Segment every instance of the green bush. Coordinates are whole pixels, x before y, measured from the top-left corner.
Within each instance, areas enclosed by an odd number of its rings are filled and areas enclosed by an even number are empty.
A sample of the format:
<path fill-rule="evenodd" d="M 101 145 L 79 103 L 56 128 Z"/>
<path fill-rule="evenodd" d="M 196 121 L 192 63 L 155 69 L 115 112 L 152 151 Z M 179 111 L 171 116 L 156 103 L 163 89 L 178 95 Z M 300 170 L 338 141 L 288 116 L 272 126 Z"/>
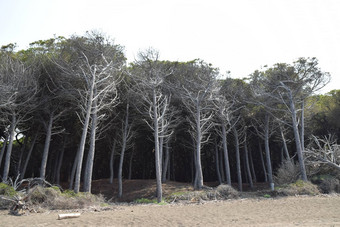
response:
<path fill-rule="evenodd" d="M 13 187 L 4 183 L 0 183 L 0 195 L 9 196 L 11 197 L 17 195 L 17 193 Z"/>

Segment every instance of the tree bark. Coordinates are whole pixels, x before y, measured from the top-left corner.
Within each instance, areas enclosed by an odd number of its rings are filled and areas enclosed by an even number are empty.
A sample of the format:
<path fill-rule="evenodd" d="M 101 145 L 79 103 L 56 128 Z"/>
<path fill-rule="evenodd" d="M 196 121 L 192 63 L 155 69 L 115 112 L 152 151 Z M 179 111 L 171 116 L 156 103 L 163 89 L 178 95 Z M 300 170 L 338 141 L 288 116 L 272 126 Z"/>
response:
<path fill-rule="evenodd" d="M 224 160 L 225 170 L 227 182 L 228 185 L 231 185 L 231 182 L 230 167 L 228 154 L 227 141 L 227 135 L 225 126 L 222 122 L 222 136 L 223 146 Z"/>
<path fill-rule="evenodd" d="M 110 178 L 109 183 L 111 184 L 113 183 L 114 175 L 114 157 L 116 144 L 116 140 L 114 140 L 114 142 L 112 146 L 110 158 Z"/>
<path fill-rule="evenodd" d="M 158 129 L 159 121 L 158 111 L 157 104 L 156 95 L 156 91 L 154 87 L 153 92 L 153 120 L 154 132 L 155 152 L 155 158 L 156 178 L 156 182 L 157 188 L 156 192 L 157 196 L 157 201 L 159 204 L 162 200 L 162 191 L 161 172 L 160 160 L 159 141 L 159 133 Z"/>
<path fill-rule="evenodd" d="M 263 155 L 262 147 L 260 142 L 260 140 L 258 144 L 259 148 L 259 152 L 262 166 L 264 174 L 264 181 L 267 182 L 268 182 L 268 177 L 266 169 L 264 160 Z"/>
<path fill-rule="evenodd" d="M 17 166 L 17 175 L 21 175 L 21 165 L 23 157 L 24 151 L 25 151 L 28 139 L 28 136 L 25 136 L 23 144 L 20 150 L 20 155 L 19 160 Z"/>
<path fill-rule="evenodd" d="M 90 87 L 89 91 L 90 91 L 86 108 L 86 114 L 82 131 L 82 134 L 79 149 L 77 160 L 76 173 L 75 180 L 74 193 L 78 193 L 80 189 L 80 184 L 82 168 L 82 165 L 84 153 L 86 140 L 90 118 L 92 108 L 92 104 L 94 95 L 95 81 L 95 75 L 92 75 L 92 78 Z"/>
<path fill-rule="evenodd" d="M 253 180 L 256 184 L 257 181 L 257 177 L 256 176 L 254 164 L 252 154 L 252 149 L 248 147 L 249 162 L 250 162 L 251 171 L 253 179 Z"/>
<path fill-rule="evenodd" d="M 76 155 L 73 163 L 71 172 L 70 181 L 69 189 L 72 190 L 73 188 L 75 177 L 77 167 L 79 155 L 79 147 L 78 147 Z"/>
<path fill-rule="evenodd" d="M 1 164 L 2 162 L 3 156 L 6 150 L 7 144 L 9 137 L 9 135 L 7 134 L 3 142 L 3 145 L 1 149 L 0 158 L 0 166 L 1 168 Z"/>
<path fill-rule="evenodd" d="M 292 95 L 290 92 L 290 108 L 292 120 L 294 136 L 295 140 L 297 154 L 300 167 L 301 177 L 303 181 L 308 181 L 307 176 L 305 168 L 304 160 L 302 150 L 302 146 L 301 144 L 299 132 L 297 122 L 296 110 L 295 105 L 293 101 Z"/>
<path fill-rule="evenodd" d="M 165 158 L 162 174 L 162 183 L 165 183 L 166 181 L 167 171 L 168 173 L 169 169 L 168 166 L 169 168 L 170 155 L 170 151 L 169 142 L 167 141 L 165 145 Z"/>
<path fill-rule="evenodd" d="M 199 190 L 202 189 L 203 185 L 203 177 L 201 159 L 201 143 L 202 139 L 201 130 L 201 121 L 200 123 L 201 117 L 201 108 L 197 102 L 196 107 L 196 126 L 197 130 L 196 145 L 196 167 L 197 165 L 196 172 L 196 181 L 194 187 L 194 188 Z"/>
<path fill-rule="evenodd" d="M 302 101 L 301 106 L 301 134 L 300 132 L 301 136 L 300 134 L 301 138 L 301 144 L 302 154 L 304 151 L 304 133 L 305 135 L 304 130 L 304 101 Z"/>
<path fill-rule="evenodd" d="M 126 109 L 126 114 L 125 118 L 123 131 L 122 136 L 122 147 L 121 152 L 119 165 L 118 172 L 118 198 L 121 198 L 123 193 L 122 184 L 122 170 L 123 168 L 124 158 L 126 147 L 128 128 L 128 124 L 129 124 L 128 120 L 129 116 L 129 104 L 127 104 Z"/>
<path fill-rule="evenodd" d="M 234 127 L 232 128 L 235 140 L 236 159 L 237 173 L 238 183 L 238 187 L 239 191 L 242 191 L 242 181 L 241 168 L 240 159 L 239 142 L 238 133 L 236 128 Z"/>
<path fill-rule="evenodd" d="M 12 151 L 13 143 L 15 132 L 15 131 L 17 120 L 16 116 L 13 112 L 12 117 L 11 125 L 9 135 L 9 143 L 7 149 L 6 155 L 5 158 L 4 169 L 2 178 L 3 182 L 7 182 L 9 173 L 11 159 L 11 155 Z"/>
<path fill-rule="evenodd" d="M 267 166 L 268 179 L 270 186 L 270 187 L 273 191 L 273 180 L 272 169 L 271 160 L 269 144 L 269 124 L 270 118 L 268 114 L 266 114 L 265 119 L 265 136 L 264 140 L 265 144 L 266 162 Z"/>
<path fill-rule="evenodd" d="M 60 172 L 63 161 L 63 160 L 65 149 L 67 137 L 65 135 L 64 139 L 62 149 L 59 157 L 57 169 L 56 174 L 56 184 L 58 184 L 59 186 L 60 182 Z"/>
<path fill-rule="evenodd" d="M 284 134 L 282 127 L 280 127 L 280 131 L 283 144 L 284 151 L 285 153 L 286 159 L 290 161 L 291 160 L 290 157 L 288 149 L 286 140 Z"/>
<path fill-rule="evenodd" d="M 54 116 L 52 112 L 49 117 L 48 126 L 47 124 L 46 131 L 46 135 L 44 149 L 41 163 L 40 172 L 40 178 L 45 179 L 46 172 L 46 168 L 48 157 L 50 144 L 52 132 L 53 118 Z"/>
<path fill-rule="evenodd" d="M 97 104 L 97 100 L 94 100 L 93 105 L 92 122 L 90 138 L 90 142 L 89 151 L 88 153 L 86 165 L 84 177 L 84 192 L 91 192 L 92 175 L 93 171 L 93 166 L 95 151 L 96 138 L 97 118 L 97 108 L 98 108 Z M 94 95 L 96 95 L 96 91 L 94 91 Z"/>
<path fill-rule="evenodd" d="M 253 181 L 251 172 L 249 162 L 248 150 L 247 146 L 247 142 L 245 142 L 244 147 L 245 156 L 246 166 L 247 176 L 248 174 L 249 185 L 252 190 L 253 187 Z"/>
<path fill-rule="evenodd" d="M 215 159 L 216 169 L 216 173 L 218 178 L 219 184 L 222 184 L 222 180 L 220 171 L 219 158 L 219 154 L 217 142 L 215 140 Z"/>
<path fill-rule="evenodd" d="M 21 180 L 24 179 L 26 171 L 31 155 L 37 139 L 38 138 L 38 134 L 36 133 L 34 137 L 33 141 L 31 141 L 31 145 L 25 161 L 22 171 L 20 178 Z"/>

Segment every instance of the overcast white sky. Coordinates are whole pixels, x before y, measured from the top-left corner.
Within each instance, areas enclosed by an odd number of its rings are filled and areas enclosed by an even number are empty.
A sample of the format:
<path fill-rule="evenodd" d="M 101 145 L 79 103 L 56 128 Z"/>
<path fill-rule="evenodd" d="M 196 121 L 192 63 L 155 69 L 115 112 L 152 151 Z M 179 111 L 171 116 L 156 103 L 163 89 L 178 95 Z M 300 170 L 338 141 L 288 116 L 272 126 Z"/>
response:
<path fill-rule="evenodd" d="M 138 51 L 149 47 L 153 47 L 159 50 L 162 59 L 184 61 L 200 58 L 220 68 L 221 74 L 230 69 L 232 77 L 245 77 L 262 66 L 282 62 L 291 63 L 299 57 L 317 57 L 323 71 L 331 72 L 332 82 L 322 91 L 326 92 L 332 89 L 340 89 L 340 0 L 334 0 L 0 0 L 0 45 L 11 43 L 17 43 L 20 49 L 27 48 L 29 43 L 38 40 L 51 38 L 54 34 L 68 37 L 73 34 L 83 35 L 87 30 L 99 30 L 114 38 L 117 44 L 125 46 L 126 54 L 129 61 L 133 61 Z"/>

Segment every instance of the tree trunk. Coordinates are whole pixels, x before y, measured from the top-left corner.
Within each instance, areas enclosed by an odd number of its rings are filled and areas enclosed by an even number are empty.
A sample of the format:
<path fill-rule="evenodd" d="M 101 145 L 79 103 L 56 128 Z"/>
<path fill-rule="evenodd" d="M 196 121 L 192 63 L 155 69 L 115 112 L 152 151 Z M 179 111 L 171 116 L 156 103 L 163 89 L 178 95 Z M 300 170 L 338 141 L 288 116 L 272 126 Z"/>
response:
<path fill-rule="evenodd" d="M 233 132 L 235 140 L 236 159 L 237 170 L 238 186 L 239 191 L 242 191 L 242 179 L 241 170 L 240 157 L 239 146 L 239 142 L 238 133 L 235 127 L 233 127 Z"/>
<path fill-rule="evenodd" d="M 203 185 L 203 177 L 201 159 L 201 143 L 202 139 L 201 130 L 201 109 L 198 103 L 196 105 L 196 128 L 197 132 L 196 143 L 196 167 L 197 165 L 196 172 L 196 181 L 194 185 L 194 188 L 199 190 L 202 189 Z"/>
<path fill-rule="evenodd" d="M 36 133 L 34 137 L 33 141 L 31 141 L 31 145 L 25 161 L 22 171 L 20 178 L 20 180 L 24 179 L 26 171 L 31 155 L 37 139 L 38 138 L 38 134 Z"/>
<path fill-rule="evenodd" d="M 25 151 L 28 139 L 28 136 L 25 136 L 23 145 L 22 146 L 20 150 L 20 155 L 19 160 L 17 166 L 17 176 L 20 175 L 21 175 L 21 165 L 23 157 L 24 151 Z"/>
<path fill-rule="evenodd" d="M 133 149 L 130 156 L 129 169 L 128 179 L 131 180 L 132 174 L 132 164 L 134 153 L 134 149 Z"/>
<path fill-rule="evenodd" d="M 165 145 L 165 158 L 162 174 L 162 183 L 165 183 L 166 182 L 166 178 L 168 170 L 170 158 L 170 153 L 169 142 L 167 141 Z"/>
<path fill-rule="evenodd" d="M 158 128 L 159 124 L 158 107 L 157 109 L 156 91 L 154 87 L 153 92 L 153 120 L 154 132 L 155 152 L 155 158 L 156 178 L 156 182 L 157 188 L 156 192 L 157 196 L 157 201 L 159 204 L 162 200 L 162 191 L 161 172 L 161 168 L 160 164 L 161 160 L 160 160 L 159 141 L 159 133 Z"/>
<path fill-rule="evenodd" d="M 0 152 L 1 152 L 0 155 L 0 166 L 1 168 L 1 164 L 2 162 L 3 156 L 6 150 L 7 144 L 9 137 L 9 135 L 7 134 L 3 142 L 3 145 Z"/>
<path fill-rule="evenodd" d="M 17 122 L 16 115 L 14 114 L 12 114 L 12 118 L 10 130 L 9 135 L 9 142 L 5 158 L 4 169 L 2 178 L 3 182 L 7 182 L 9 173 L 11 158 L 12 149 L 13 145 L 13 142 L 15 134 L 15 130 Z"/>
<path fill-rule="evenodd" d="M 90 145 L 88 154 L 87 159 L 84 177 L 84 192 L 91 192 L 92 175 L 93 171 L 93 166 L 95 151 L 96 136 L 97 120 L 97 100 L 94 100 L 93 105 L 92 122 L 90 138 Z M 94 95 L 96 95 L 96 91 L 94 91 Z"/>
<path fill-rule="evenodd" d="M 48 157 L 50 144 L 52 132 L 53 118 L 54 116 L 52 112 L 49 117 L 49 119 L 48 124 L 46 130 L 46 135 L 44 149 L 41 163 L 40 172 L 40 178 L 45 179 L 46 172 L 46 168 Z"/>
<path fill-rule="evenodd" d="M 301 140 L 301 144 L 302 154 L 304 151 L 304 133 L 305 135 L 304 130 L 304 101 L 302 101 L 301 106 L 301 134 L 300 132 L 301 136 L 300 134 Z"/>
<path fill-rule="evenodd" d="M 116 140 L 115 139 L 111 150 L 110 161 L 110 178 L 109 183 L 111 184 L 113 183 L 114 175 L 114 157 L 116 144 Z"/>
<path fill-rule="evenodd" d="M 69 189 L 72 190 L 73 188 L 75 177 L 77 167 L 79 155 L 79 147 L 78 147 L 76 155 L 73 163 L 71 172 L 70 181 Z"/>
<path fill-rule="evenodd" d="M 122 136 L 122 147 L 121 152 L 119 165 L 118 172 L 118 198 L 121 198 L 123 193 L 122 188 L 122 173 L 124 158 L 126 147 L 128 128 L 128 124 L 129 124 L 128 120 L 129 116 L 129 104 L 127 104 L 126 109 L 126 114 L 125 118 L 123 131 Z"/>
<path fill-rule="evenodd" d="M 86 112 L 82 133 L 81 139 L 79 147 L 79 151 L 77 154 L 78 156 L 76 160 L 77 160 L 76 173 L 75 180 L 74 193 L 78 193 L 80 189 L 80 182 L 81 178 L 82 166 L 83 159 L 85 147 L 86 139 L 88 132 L 89 123 L 91 114 L 93 98 L 94 97 L 95 79 L 95 75 L 92 75 L 92 79 L 90 88 L 90 92 L 86 106 Z"/>
<path fill-rule="evenodd" d="M 215 141 L 215 155 L 216 171 L 219 183 L 220 184 L 222 184 L 222 180 L 220 170 L 219 159 L 219 155 L 218 146 L 216 140 Z"/>
<path fill-rule="evenodd" d="M 249 185 L 252 190 L 253 187 L 253 182 L 250 168 L 249 161 L 248 150 L 247 146 L 247 142 L 245 142 L 244 147 L 245 156 L 246 168 L 247 176 L 248 174 Z"/>
<path fill-rule="evenodd" d="M 270 153 L 269 142 L 269 124 L 270 118 L 268 114 L 266 114 L 265 119 L 265 140 L 264 138 L 265 146 L 266 160 L 267 168 L 268 178 L 271 190 L 274 190 L 273 184 L 273 180 L 272 169 Z"/>
<path fill-rule="evenodd" d="M 230 167 L 228 154 L 227 141 L 227 135 L 225 126 L 222 122 L 222 136 L 223 146 L 224 158 L 225 170 L 227 182 L 228 185 L 231 185 L 231 182 Z"/>
<path fill-rule="evenodd" d="M 290 157 L 289 152 L 287 146 L 287 144 L 284 134 L 282 127 L 280 127 L 280 131 L 283 144 L 284 151 L 286 156 L 286 159 L 290 161 L 291 160 Z"/>
<path fill-rule="evenodd" d="M 264 174 L 264 181 L 267 182 L 268 182 L 268 177 L 266 169 L 264 160 L 263 155 L 262 147 L 260 142 L 260 140 L 258 144 L 259 148 L 259 152 L 262 166 Z"/>
<path fill-rule="evenodd" d="M 293 101 L 292 95 L 290 92 L 290 108 L 292 120 L 294 136 L 296 145 L 296 149 L 298 157 L 298 159 L 300 167 L 301 177 L 303 181 L 307 181 L 307 177 L 305 167 L 301 144 L 299 132 L 297 123 L 297 119 L 295 105 Z"/>
<path fill-rule="evenodd" d="M 257 179 L 255 171 L 253 159 L 252 154 L 252 149 L 248 147 L 249 162 L 250 162 L 251 171 L 253 178 L 253 180 L 256 184 L 257 180 Z"/>
<path fill-rule="evenodd" d="M 65 149 L 67 138 L 65 135 L 64 138 L 62 149 L 59 157 L 57 169 L 56 174 L 56 184 L 58 184 L 59 186 L 60 182 L 60 172 L 63 161 L 63 160 Z"/>

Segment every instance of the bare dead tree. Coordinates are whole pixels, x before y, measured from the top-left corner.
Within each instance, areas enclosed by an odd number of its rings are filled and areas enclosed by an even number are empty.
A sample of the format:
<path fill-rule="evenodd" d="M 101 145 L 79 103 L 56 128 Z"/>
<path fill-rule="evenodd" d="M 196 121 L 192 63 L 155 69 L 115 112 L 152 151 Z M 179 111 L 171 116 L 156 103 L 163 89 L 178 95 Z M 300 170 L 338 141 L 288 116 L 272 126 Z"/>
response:
<path fill-rule="evenodd" d="M 9 132 L 9 141 L 5 158 L 3 177 L 2 175 L 3 181 L 7 181 L 10 167 L 12 150 L 15 133 L 16 128 L 29 119 L 29 115 L 35 108 L 35 104 L 33 101 L 37 92 L 37 86 L 36 79 L 34 76 L 34 68 L 27 66 L 12 56 L 8 53 L 1 53 L 0 60 L 0 94 L 2 94 L 0 100 L 0 106 L 1 112 L 7 117 L 4 119 L 10 119 L 4 124 L 10 125 Z"/>
<path fill-rule="evenodd" d="M 166 66 L 159 59 L 159 53 L 153 49 L 149 49 L 144 52 L 139 53 L 139 60 L 135 62 L 135 73 L 131 76 L 137 81 L 135 88 L 143 100 L 143 107 L 141 112 L 148 112 L 148 117 L 144 120 L 153 131 L 155 147 L 154 149 L 155 157 L 156 178 L 157 186 L 157 201 L 160 202 L 162 201 L 161 169 L 160 148 L 160 139 L 161 135 L 164 135 L 167 122 L 164 120 L 165 116 L 169 109 L 170 101 L 170 96 L 163 90 L 166 89 L 165 78 L 172 74 L 173 69 Z"/>
<path fill-rule="evenodd" d="M 195 172 L 194 189 L 201 189 L 203 186 L 203 177 L 201 159 L 201 150 L 202 146 L 209 141 L 210 133 L 210 129 L 214 126 L 213 117 L 213 106 L 212 104 L 215 92 L 217 92 L 216 87 L 216 70 L 207 66 L 201 62 L 202 64 L 194 66 L 191 73 L 196 76 L 187 79 L 186 84 L 182 86 L 182 92 L 181 94 L 182 100 L 190 117 L 186 118 L 190 125 L 190 131 L 191 136 L 195 142 Z"/>
<path fill-rule="evenodd" d="M 306 148 L 304 151 L 305 156 L 307 164 L 310 165 L 326 165 L 330 167 L 339 171 L 340 171 L 340 145 L 338 144 L 335 136 L 331 135 L 320 137 L 319 137 L 312 135 L 311 138 L 311 142 Z"/>

